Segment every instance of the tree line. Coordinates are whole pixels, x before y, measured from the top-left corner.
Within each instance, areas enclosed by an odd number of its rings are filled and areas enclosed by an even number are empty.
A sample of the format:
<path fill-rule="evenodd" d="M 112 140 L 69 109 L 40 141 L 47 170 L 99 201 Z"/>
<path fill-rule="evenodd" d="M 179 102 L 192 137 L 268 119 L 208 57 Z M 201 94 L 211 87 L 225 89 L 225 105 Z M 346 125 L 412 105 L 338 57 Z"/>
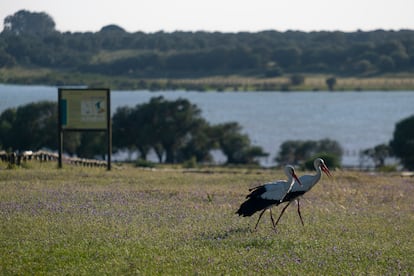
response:
<path fill-rule="evenodd" d="M 194 158 L 196 162 L 213 162 L 212 150 L 221 150 L 227 159 L 227 163 L 235 164 L 258 163 L 258 158 L 268 156 L 261 147 L 252 145 L 249 137 L 241 132 L 243 128 L 236 122 L 232 122 L 215 125 L 208 123 L 201 115 L 201 110 L 195 105 L 184 99 L 169 101 L 160 96 L 153 98 L 147 103 L 139 104 L 132 108 L 127 106 L 118 108 L 113 117 L 114 148 L 131 151 L 137 150 L 140 158 L 145 160 L 150 150 L 153 150 L 158 158 L 159 163 L 180 163 Z"/>
<path fill-rule="evenodd" d="M 264 157 L 268 155 L 261 147 L 252 145 L 249 137 L 242 133 L 242 128 L 237 122 L 230 122 L 216 125 L 212 125 L 201 117 L 201 110 L 195 105 L 184 99 L 169 101 L 160 96 L 152 99 L 147 103 L 139 104 L 134 107 L 121 107 L 117 109 L 112 118 L 113 138 L 113 152 L 125 150 L 131 153 L 138 151 L 140 159 L 146 160 L 149 153 L 152 149 L 157 156 L 159 163 L 180 163 L 192 159 L 196 162 L 208 163 L 213 162 L 212 151 L 219 150 L 225 155 L 229 164 L 257 164 L 260 157 Z M 22 152 L 28 150 L 35 150 L 44 149 L 57 150 L 57 103 L 44 101 L 5 110 L 0 116 L 0 149 Z M 84 158 L 100 158 L 105 159 L 106 149 L 105 135 L 101 132 L 78 132 L 66 131 L 64 135 L 64 149 L 67 154 L 80 156 Z"/>
<path fill-rule="evenodd" d="M 230 122 L 213 125 L 206 121 L 201 115 L 201 110 L 194 104 L 185 99 L 180 99 L 169 101 L 161 96 L 152 98 L 149 102 L 140 104 L 133 107 L 126 106 L 118 108 L 112 117 L 113 139 L 113 152 L 126 151 L 130 153 L 139 152 L 139 160 L 146 160 L 151 150 L 156 154 L 159 163 L 167 163 L 171 164 L 189 162 L 209 164 L 215 163 L 212 152 L 216 150 L 221 151 L 226 158 L 226 164 L 259 164 L 260 158 L 270 155 L 259 146 L 252 144 L 250 138 L 242 132 L 242 127 L 236 122 Z M 37 151 L 43 149 L 57 150 L 58 145 L 57 136 L 57 102 L 37 102 L 14 108 L 6 109 L 0 116 L 0 150 L 23 152 L 27 150 Z M 333 168 L 341 166 L 340 162 L 343 152 L 340 144 L 336 141 L 328 139 L 323 139 L 318 141 L 306 140 L 291 140 L 283 142 L 274 161 L 278 164 L 288 164 L 300 165 L 312 169 L 312 161 L 316 156 L 323 157 L 329 166 Z M 391 155 L 400 158 L 402 164 L 409 169 L 414 169 L 414 148 L 412 142 L 414 138 L 414 115 L 397 123 L 393 138 L 388 144 L 379 145 L 371 149 L 364 150 L 362 154 L 372 159 L 377 167 L 385 166 L 384 160 Z M 106 149 L 106 142 L 104 132 L 64 132 L 64 150 L 67 154 L 85 158 L 96 158 L 105 159 Z"/>
<path fill-rule="evenodd" d="M 134 78 L 160 78 L 199 77 L 221 75 L 237 75 L 271 77 L 302 73 L 321 73 L 348 76 L 367 76 L 386 73 L 413 72 L 414 66 L 414 30 L 388 31 L 380 30 L 365 32 L 336 32 L 264 31 L 253 33 L 244 32 L 234 33 L 206 32 L 164 32 L 148 33 L 138 32 L 130 33 L 116 25 L 105 26 L 98 32 L 63 32 L 56 31 L 54 19 L 47 14 L 22 10 L 5 18 L 3 31 L 0 35 L 0 68 L 18 66 L 47 68 L 57 71 L 86 74 L 98 74 L 106 76 L 126 76 Z"/>
<path fill-rule="evenodd" d="M 215 163 L 212 152 L 216 150 L 221 152 L 226 158 L 226 164 L 258 164 L 261 158 L 270 155 L 259 146 L 252 144 L 250 138 L 242 132 L 242 127 L 236 122 L 230 122 L 213 125 L 201 117 L 201 110 L 195 105 L 184 99 L 169 101 L 161 96 L 152 98 L 149 102 L 140 104 L 133 107 L 126 106 L 118 108 L 112 117 L 113 141 L 113 152 L 125 151 L 131 154 L 138 152 L 138 159 L 146 161 L 151 150 L 156 154 L 159 163 L 167 163 L 172 164 L 192 161 L 196 163 Z M 29 150 L 36 151 L 42 149 L 57 150 L 57 103 L 44 101 L 5 110 L 0 116 L 0 150 L 23 152 Z M 275 161 L 281 164 L 287 163 L 298 164 L 314 155 L 323 152 L 337 156 L 335 160 L 340 160 L 342 153 L 340 146 L 337 142 L 326 139 L 318 142 L 310 142 L 293 141 L 282 144 L 280 155 Z M 106 149 L 105 135 L 101 132 L 75 132 L 69 131 L 64 133 L 64 150 L 67 154 L 87 158 L 96 158 L 105 159 Z M 339 166 L 338 161 L 334 166 Z"/>

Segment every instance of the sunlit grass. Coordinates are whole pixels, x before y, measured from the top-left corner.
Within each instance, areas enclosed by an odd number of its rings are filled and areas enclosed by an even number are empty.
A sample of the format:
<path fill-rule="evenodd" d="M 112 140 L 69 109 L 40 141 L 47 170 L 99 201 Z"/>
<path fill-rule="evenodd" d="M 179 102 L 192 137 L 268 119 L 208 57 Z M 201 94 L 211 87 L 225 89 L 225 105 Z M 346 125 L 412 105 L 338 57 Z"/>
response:
<path fill-rule="evenodd" d="M 327 91 L 328 87 L 326 83 L 326 79 L 332 77 L 331 75 L 319 74 L 303 74 L 305 79 L 303 84 L 297 85 L 291 85 L 290 80 L 291 75 L 287 74 L 283 76 L 270 78 L 265 78 L 258 76 L 243 76 L 235 75 L 203 77 L 195 76 L 191 76 L 188 78 L 142 78 L 135 76 L 113 76 L 94 74 L 78 73 L 74 73 L 63 71 L 55 71 L 45 68 L 36 68 L 12 67 L 12 68 L 0 68 L 0 83 L 31 84 L 58 85 L 85 85 L 91 87 L 109 87 L 114 90 L 164 90 L 169 91 L 176 90 L 199 91 Z M 414 90 L 414 79 L 412 73 L 400 73 L 392 75 L 384 75 L 372 77 L 351 77 L 335 76 L 336 80 L 335 91 L 407 91 Z M 113 53 L 112 52 L 102 51 L 93 58 L 92 63 L 103 63 L 122 58 L 134 56 L 142 53 L 142 51 L 128 50 L 121 50 Z"/>
<path fill-rule="evenodd" d="M 335 171 L 332 181 L 325 177 L 300 203 L 306 227 L 301 226 L 294 203 L 288 208 L 278 227 L 277 234 L 272 230 L 269 215 L 264 216 L 256 232 L 251 231 L 258 217 L 241 218 L 234 214 L 250 187 L 262 182 L 285 177 L 281 171 L 269 170 L 212 168 L 198 171 L 186 171 L 178 169 L 143 170 L 125 166 L 116 166 L 109 172 L 104 169 L 90 169 L 66 166 L 60 171 L 53 165 L 41 164 L 26 169 L 0 170 L 0 270 L 2 275 L 47 274 L 105 274 L 182 275 L 197 274 L 210 275 L 273 274 L 314 275 L 340 274 L 401 275 L 414 274 L 414 243 L 411 238 L 414 227 L 414 211 L 412 201 L 414 182 L 413 178 L 403 178 L 393 174 L 370 175 L 365 173 Z M 274 212 L 276 216 L 281 207 L 275 207 Z"/>
<path fill-rule="evenodd" d="M 17 66 L 10 68 L 0 68 L 0 80 L 3 82 L 7 83 L 9 79 L 14 79 L 17 75 L 21 78 L 32 78 L 44 76 L 51 73 L 53 71 L 52 70 L 45 68 L 39 68 L 33 69 Z"/>

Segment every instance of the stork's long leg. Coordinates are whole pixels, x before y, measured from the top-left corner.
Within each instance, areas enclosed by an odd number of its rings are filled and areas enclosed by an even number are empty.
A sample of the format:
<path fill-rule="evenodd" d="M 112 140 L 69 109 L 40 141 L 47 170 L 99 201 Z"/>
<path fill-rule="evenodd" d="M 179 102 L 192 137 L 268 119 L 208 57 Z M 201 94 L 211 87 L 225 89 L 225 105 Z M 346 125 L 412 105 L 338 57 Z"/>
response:
<path fill-rule="evenodd" d="M 290 205 L 291 201 L 289 201 L 287 205 L 283 208 L 274 226 L 275 228 L 281 218 L 287 207 Z"/>
<path fill-rule="evenodd" d="M 273 228 L 275 229 L 275 223 L 272 213 L 271 209 L 269 209 L 271 221 L 272 221 Z"/>
<path fill-rule="evenodd" d="M 259 222 L 263 214 L 266 210 L 265 208 L 260 214 L 254 229 L 256 230 Z"/>
<path fill-rule="evenodd" d="M 298 203 L 297 211 L 299 215 L 302 225 L 304 226 L 304 223 L 301 215 L 300 208 L 300 201 L 301 200 L 297 199 L 297 205 Z"/>

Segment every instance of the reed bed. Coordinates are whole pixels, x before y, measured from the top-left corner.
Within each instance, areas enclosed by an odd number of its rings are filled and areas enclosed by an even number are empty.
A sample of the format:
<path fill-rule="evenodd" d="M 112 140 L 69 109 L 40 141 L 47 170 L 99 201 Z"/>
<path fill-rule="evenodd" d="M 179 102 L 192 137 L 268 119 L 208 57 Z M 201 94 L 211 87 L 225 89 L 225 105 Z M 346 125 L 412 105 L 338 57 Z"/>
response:
<path fill-rule="evenodd" d="M 163 91 L 183 90 L 192 91 L 237 91 L 241 92 L 246 91 L 329 91 L 326 80 L 333 76 L 325 74 L 303 74 L 304 79 L 304 83 L 297 85 L 292 85 L 289 74 L 278 77 L 274 77 L 242 76 L 238 75 L 222 76 L 200 77 L 194 76 L 190 78 L 145 78 L 121 76 L 105 76 L 93 74 L 74 74 L 54 72 L 48 69 L 42 68 L 31 70 L 21 67 L 15 67 L 13 68 L 0 68 L 0 82 L 4 83 L 21 84 L 40 84 L 58 86 L 66 85 L 81 84 L 91 87 L 109 87 L 113 90 L 140 90 Z M 412 73 L 402 73 L 389 75 L 357 77 L 335 76 L 336 82 L 334 89 L 336 91 L 409 91 L 414 90 L 414 78 Z M 104 53 L 95 58 L 100 61 L 115 58 Z M 134 54 L 134 51 L 125 50 L 118 53 L 121 55 L 129 55 Z"/>

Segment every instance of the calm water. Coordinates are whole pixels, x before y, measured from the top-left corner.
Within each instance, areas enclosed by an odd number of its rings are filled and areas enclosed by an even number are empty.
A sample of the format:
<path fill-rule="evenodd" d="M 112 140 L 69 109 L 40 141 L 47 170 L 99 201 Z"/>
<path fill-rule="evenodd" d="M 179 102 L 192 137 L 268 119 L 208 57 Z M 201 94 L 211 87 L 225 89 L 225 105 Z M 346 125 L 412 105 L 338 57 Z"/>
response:
<path fill-rule="evenodd" d="M 383 143 L 387 143 L 391 140 L 396 123 L 402 119 L 414 114 L 414 92 L 336 92 L 332 93 L 322 92 L 244 92 L 237 93 L 227 92 L 182 92 L 112 91 L 111 96 L 113 114 L 119 106 L 134 106 L 139 103 L 147 102 L 151 97 L 162 95 L 167 99 L 186 98 L 199 107 L 202 111 L 202 116 L 213 124 L 232 121 L 239 122 L 254 144 L 262 146 L 272 156 L 262 162 L 266 165 L 270 165 L 282 142 L 295 139 L 308 140 L 316 140 L 328 138 L 338 141 L 345 150 L 345 155 L 342 161 L 344 165 L 357 165 L 359 161 L 358 151 Z M 31 102 L 43 100 L 57 101 L 57 87 L 33 86 L 0 85 L 0 113 L 7 108 L 14 107 Z"/>

